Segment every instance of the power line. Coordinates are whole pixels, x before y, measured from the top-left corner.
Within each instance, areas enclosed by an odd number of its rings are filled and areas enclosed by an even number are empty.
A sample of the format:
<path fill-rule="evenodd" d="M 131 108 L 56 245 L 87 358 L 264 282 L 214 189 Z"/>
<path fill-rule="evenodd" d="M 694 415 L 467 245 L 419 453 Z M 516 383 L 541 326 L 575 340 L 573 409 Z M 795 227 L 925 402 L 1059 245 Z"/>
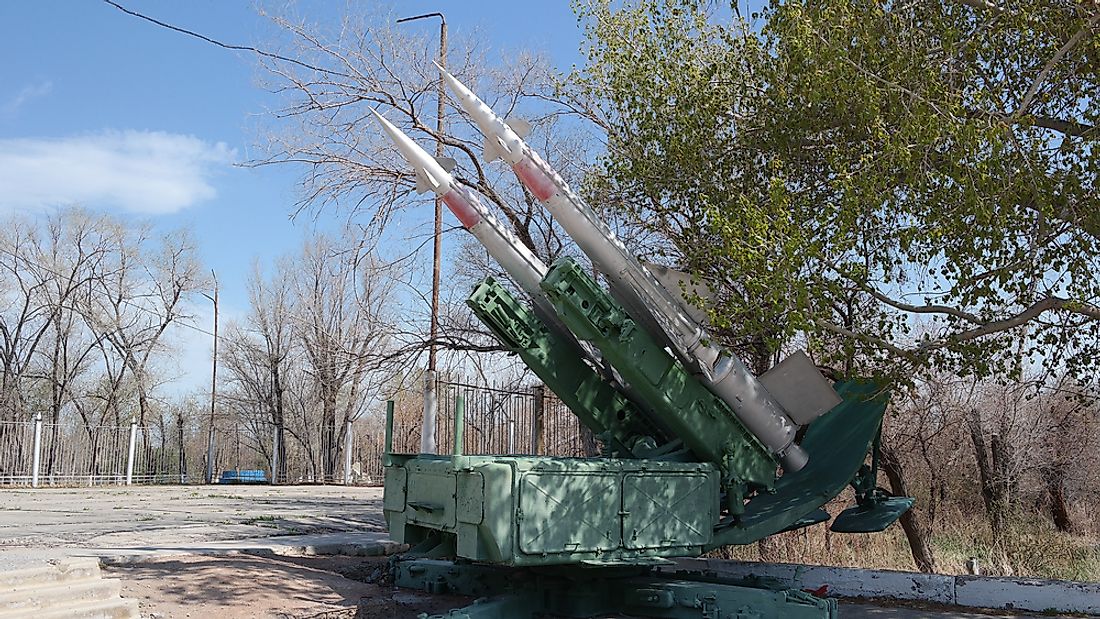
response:
<path fill-rule="evenodd" d="M 321 73 L 336 75 L 347 78 L 354 79 L 351 75 L 330 69 L 321 68 L 308 63 L 251 46 L 231 44 L 223 42 L 193 31 L 167 23 L 127 8 L 112 0 L 104 0 L 102 1 L 131 16 L 147 21 L 156 25 L 203 41 L 225 49 L 250 52 L 265 57 L 297 65 L 307 69 Z"/>

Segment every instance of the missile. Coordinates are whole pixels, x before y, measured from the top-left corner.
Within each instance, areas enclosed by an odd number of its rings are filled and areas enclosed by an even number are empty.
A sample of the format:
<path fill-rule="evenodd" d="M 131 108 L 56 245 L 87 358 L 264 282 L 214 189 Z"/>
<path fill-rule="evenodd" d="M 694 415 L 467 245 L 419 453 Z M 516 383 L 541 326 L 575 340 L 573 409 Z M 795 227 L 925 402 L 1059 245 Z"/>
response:
<path fill-rule="evenodd" d="M 454 167 L 454 160 L 438 160 L 426 152 L 373 108 L 372 112 L 400 153 L 414 168 L 417 192 L 431 191 L 439 196 L 464 227 L 483 245 L 491 256 L 532 300 L 536 315 L 551 329 L 574 346 L 578 353 L 590 361 L 608 379 L 614 382 L 630 398 L 633 392 L 590 344 L 579 342 L 571 331 L 563 325 L 539 284 L 549 268 L 513 234 L 498 221 L 471 191 L 457 183 L 448 170 Z"/>
<path fill-rule="evenodd" d="M 453 167 L 453 161 L 438 161 L 415 143 L 404 133 L 376 111 L 371 111 L 404 158 L 413 166 L 417 180 L 417 191 L 421 193 L 429 191 L 440 197 L 464 228 L 477 238 L 493 258 L 498 262 L 521 289 L 531 296 L 544 319 L 551 318 L 557 323 L 554 311 L 538 284 L 547 273 L 547 266 L 495 218 L 473 193 L 456 182 L 445 166 Z"/>
<path fill-rule="evenodd" d="M 522 140 L 531 127 L 523 121 L 504 121 L 455 77 L 437 65 L 460 106 L 471 116 L 485 137 L 484 156 L 487 161 L 502 159 L 508 164 L 525 187 L 540 201 L 611 283 L 612 291 L 632 317 L 656 337 L 661 337 L 684 363 L 696 373 L 709 390 L 729 405 L 744 427 L 761 441 L 780 461 L 785 471 L 797 471 L 805 466 L 809 455 L 794 442 L 798 427 L 784 409 L 738 357 L 712 344 L 705 331 L 685 314 L 678 301 L 622 244 L 608 227 L 548 164 Z"/>
<path fill-rule="evenodd" d="M 483 156 L 488 161 L 502 159 L 510 166 L 523 184 L 547 207 L 570 236 L 608 279 L 613 293 L 635 320 L 647 326 L 650 333 L 664 340 L 689 366 L 704 370 L 713 366 L 718 359 L 718 350 L 702 345 L 706 335 L 695 323 L 685 316 L 678 303 L 628 251 L 607 227 L 540 156 L 522 141 L 530 129 L 529 124 L 521 120 L 503 120 L 453 75 L 440 68 L 445 80 L 464 110 L 469 113 L 485 137 Z"/>

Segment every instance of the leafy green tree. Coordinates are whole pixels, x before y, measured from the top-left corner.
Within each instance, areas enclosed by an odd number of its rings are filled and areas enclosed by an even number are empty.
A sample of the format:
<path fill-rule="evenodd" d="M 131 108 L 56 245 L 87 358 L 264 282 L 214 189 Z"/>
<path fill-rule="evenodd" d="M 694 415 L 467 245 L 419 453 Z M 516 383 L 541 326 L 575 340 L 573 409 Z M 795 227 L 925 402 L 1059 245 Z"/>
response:
<path fill-rule="evenodd" d="M 708 281 L 720 297 L 711 312 L 720 332 L 760 367 L 790 338 L 807 333 L 823 359 L 842 373 L 872 371 L 906 377 L 922 366 L 984 376 L 1016 372 L 1032 362 L 1085 375 L 1094 367 L 1100 323 L 1100 205 L 1095 190 L 1100 166 L 1097 87 L 1100 64 L 1100 7 L 1094 2 L 1035 2 L 995 4 L 986 0 L 898 3 L 829 1 L 773 3 L 744 20 L 737 11 L 690 0 L 642 0 L 622 6 L 601 0 L 578 7 L 588 34 L 588 66 L 573 76 L 570 96 L 608 131 L 608 150 L 588 188 L 595 201 L 629 214 L 638 224 L 671 241 L 671 259 Z"/>

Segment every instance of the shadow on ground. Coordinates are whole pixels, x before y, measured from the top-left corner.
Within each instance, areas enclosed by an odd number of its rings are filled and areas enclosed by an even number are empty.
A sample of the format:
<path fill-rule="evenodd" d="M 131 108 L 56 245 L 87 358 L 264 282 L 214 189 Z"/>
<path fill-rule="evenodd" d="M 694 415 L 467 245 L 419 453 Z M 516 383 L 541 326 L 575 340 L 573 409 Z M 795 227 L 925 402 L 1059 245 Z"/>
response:
<path fill-rule="evenodd" d="M 106 576 L 123 580 L 123 597 L 139 599 L 143 618 L 178 619 L 213 617 L 232 619 L 263 617 L 287 619 L 354 617 L 357 609 L 360 617 L 387 619 L 407 618 L 422 612 L 437 613 L 467 604 L 469 600 L 446 596 L 429 596 L 395 589 L 391 586 L 364 582 L 380 575 L 385 569 L 387 557 L 296 557 L 237 555 L 203 556 L 189 555 L 108 567 Z"/>

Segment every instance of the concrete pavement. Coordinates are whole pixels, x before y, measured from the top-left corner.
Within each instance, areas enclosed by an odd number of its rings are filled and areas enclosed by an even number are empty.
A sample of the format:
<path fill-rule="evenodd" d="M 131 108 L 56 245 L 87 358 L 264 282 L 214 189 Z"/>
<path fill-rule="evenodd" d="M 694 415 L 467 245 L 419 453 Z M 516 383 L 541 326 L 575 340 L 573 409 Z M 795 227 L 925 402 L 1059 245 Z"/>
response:
<path fill-rule="evenodd" d="M 0 570 L 36 565 L 44 560 L 75 556 L 117 557 L 130 555 L 198 552 L 205 548 L 212 552 L 261 547 L 263 537 L 356 532 L 384 539 L 385 527 L 381 512 L 382 488 L 327 486 L 134 486 L 126 488 L 58 489 L 0 489 Z"/>

